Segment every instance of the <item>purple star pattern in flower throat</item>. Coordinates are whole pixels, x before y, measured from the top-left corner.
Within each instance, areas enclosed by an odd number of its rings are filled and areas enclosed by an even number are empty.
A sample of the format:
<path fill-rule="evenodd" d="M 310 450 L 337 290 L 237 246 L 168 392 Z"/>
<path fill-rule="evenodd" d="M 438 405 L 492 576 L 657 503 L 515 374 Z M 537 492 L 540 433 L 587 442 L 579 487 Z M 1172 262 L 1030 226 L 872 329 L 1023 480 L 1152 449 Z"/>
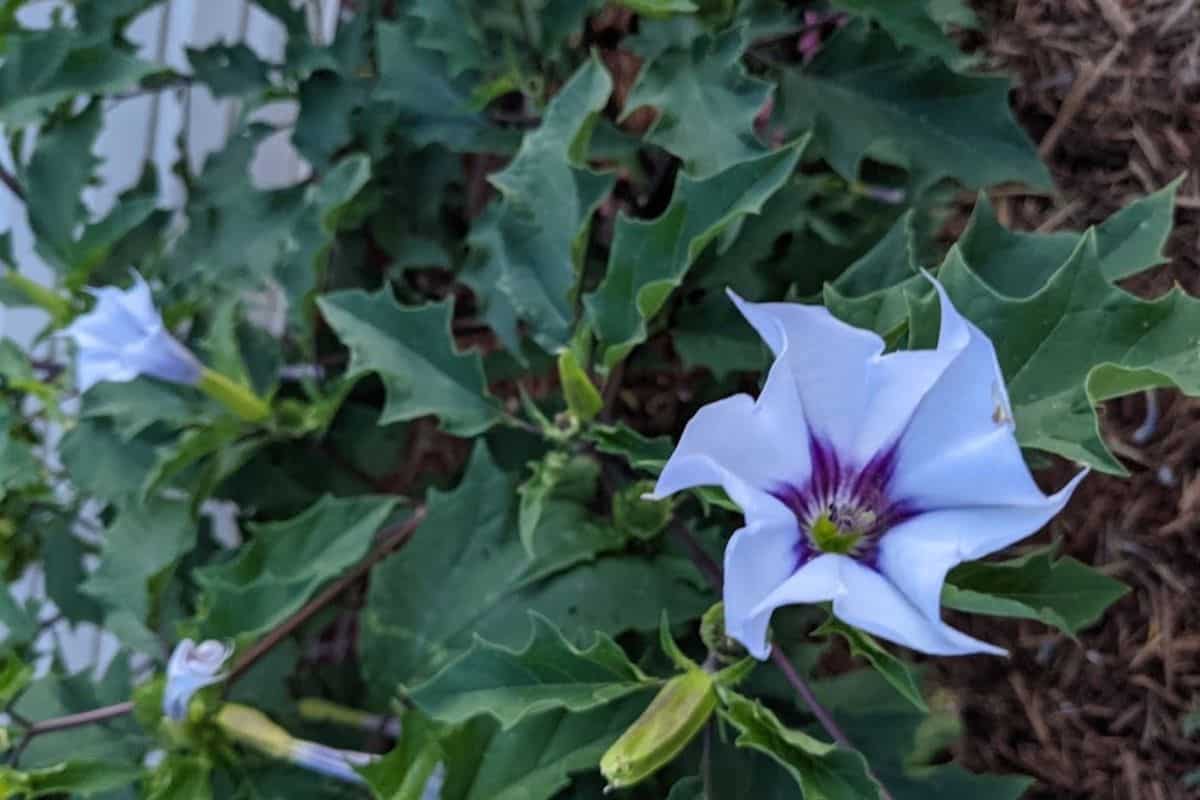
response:
<path fill-rule="evenodd" d="M 835 449 L 815 435 L 809 434 L 811 474 L 802 487 L 783 482 L 770 492 L 793 511 L 799 525 L 799 534 L 795 547 L 797 571 L 820 553 L 811 533 L 811 527 L 823 513 L 840 528 L 852 530 L 861 536 L 848 555 L 873 569 L 877 568 L 878 547 L 881 537 L 892 527 L 912 518 L 922 512 L 914 502 L 903 498 L 893 498 L 889 490 L 896 464 L 896 446 L 892 445 L 879 452 L 864 467 L 856 468 L 841 459 Z"/>

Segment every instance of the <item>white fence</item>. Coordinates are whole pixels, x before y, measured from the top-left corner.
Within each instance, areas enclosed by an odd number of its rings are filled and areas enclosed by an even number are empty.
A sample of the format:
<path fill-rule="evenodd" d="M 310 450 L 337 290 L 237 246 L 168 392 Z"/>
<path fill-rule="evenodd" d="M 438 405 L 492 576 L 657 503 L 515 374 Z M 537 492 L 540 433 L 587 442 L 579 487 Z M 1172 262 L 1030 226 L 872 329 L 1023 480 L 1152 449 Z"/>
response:
<path fill-rule="evenodd" d="M 110 101 L 105 110 L 105 123 L 93 149 L 100 161 L 98 185 L 85 193 L 85 204 L 95 216 L 109 211 L 118 195 L 136 183 L 148 161 L 155 165 L 161 186 L 160 207 L 176 210 L 184 205 L 184 188 L 171 169 L 180 157 L 180 132 L 192 170 L 199 169 L 206 156 L 223 145 L 240 111 L 231 100 L 215 100 L 204 87 L 184 87 Z M 286 42 L 284 28 L 274 19 L 243 0 L 167 0 L 133 20 L 126 32 L 129 39 L 139 45 L 139 56 L 187 73 L 186 48 L 201 48 L 220 42 L 231 44 L 242 41 L 266 61 L 281 61 Z M 70 672 L 96 665 L 102 667 L 116 651 L 115 638 L 87 624 L 73 626 L 59 621 L 38 642 L 39 651 L 58 646 Z M 286 128 L 263 142 L 252 165 L 252 178 L 259 186 L 285 186 L 307 178 L 309 167 L 291 146 Z M 21 200 L 0 184 L 0 232 L 11 230 L 15 262 L 23 274 L 47 284 L 52 272 L 34 251 L 33 239 Z M 0 308 L 0 335 L 29 347 L 46 318 L 40 310 Z M 331 40 L 339 18 L 340 0 L 307 0 L 306 7 L 311 34 L 320 42 Z M 29 4 L 17 16 L 28 27 L 47 27 L 56 8 L 65 14 L 71 7 L 59 0 Z M 13 590 L 21 597 L 44 595 L 42 571 L 32 567 Z M 263 118 L 284 127 L 296 115 L 295 103 L 278 103 L 259 112 Z M 3 166 L 15 172 L 11 160 Z M 53 610 L 43 609 L 43 616 L 49 617 Z"/>

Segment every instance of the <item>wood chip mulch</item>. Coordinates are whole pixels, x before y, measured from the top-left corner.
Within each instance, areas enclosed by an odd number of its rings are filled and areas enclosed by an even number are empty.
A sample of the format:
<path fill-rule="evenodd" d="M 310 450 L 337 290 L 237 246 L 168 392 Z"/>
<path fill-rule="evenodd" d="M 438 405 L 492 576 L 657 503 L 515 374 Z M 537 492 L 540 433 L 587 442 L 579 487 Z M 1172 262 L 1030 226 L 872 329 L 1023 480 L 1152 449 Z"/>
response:
<path fill-rule="evenodd" d="M 955 617 L 967 632 L 1011 649 L 1012 659 L 973 658 L 936 660 L 936 681 L 953 689 L 968 732 L 956 753 L 969 768 L 992 772 L 1021 772 L 1037 777 L 1027 798 L 1153 800 L 1200 796 L 1200 788 L 1189 788 L 1183 776 L 1200 768 L 1200 736 L 1185 735 L 1182 719 L 1200 705 L 1200 403 L 1163 390 L 1157 422 L 1137 432 L 1147 421 L 1147 397 L 1135 396 L 1107 405 L 1102 416 L 1105 436 L 1132 474 L 1128 480 L 1092 474 L 1050 529 L 1066 552 L 1130 584 L 1132 591 L 1076 641 L 1034 623 Z M 985 31 L 974 38 L 985 67 L 1012 74 L 1019 84 L 1012 95 L 1016 114 L 1048 160 L 1059 190 L 1053 197 L 1002 189 L 992 194 L 1003 222 L 1018 229 L 1082 229 L 1190 169 L 1180 190 L 1175 232 L 1167 248 L 1171 262 L 1127 287 L 1144 296 L 1156 296 L 1176 284 L 1200 295 L 1200 3 L 1195 0 L 976 0 Z M 960 228 L 972 201 L 964 197 Z"/>

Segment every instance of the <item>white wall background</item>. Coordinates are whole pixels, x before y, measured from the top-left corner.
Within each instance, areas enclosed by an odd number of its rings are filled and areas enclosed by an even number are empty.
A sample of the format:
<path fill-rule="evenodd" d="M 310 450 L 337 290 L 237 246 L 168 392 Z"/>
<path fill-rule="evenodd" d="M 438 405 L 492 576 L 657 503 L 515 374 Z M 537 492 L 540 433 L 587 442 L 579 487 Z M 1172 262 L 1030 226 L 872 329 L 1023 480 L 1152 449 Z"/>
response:
<path fill-rule="evenodd" d="M 147 161 L 156 165 L 161 187 L 159 205 L 164 208 L 179 209 L 185 202 L 183 186 L 170 170 L 180 157 L 179 138 L 181 131 L 191 169 L 198 171 L 207 155 L 220 148 L 235 124 L 239 110 L 231 100 L 215 100 L 203 86 L 155 92 L 110 102 L 105 110 L 105 123 L 92 151 L 100 160 L 98 186 L 85 192 L 85 203 L 97 217 L 111 209 L 118 194 L 135 185 Z M 127 29 L 128 38 L 139 45 L 139 56 L 187 73 L 186 47 L 200 48 L 220 42 L 228 44 L 243 42 L 266 61 L 282 61 L 286 33 L 280 23 L 243 0 L 168 0 L 137 17 Z M 71 672 L 93 666 L 103 668 L 118 648 L 112 636 L 88 624 L 73 626 L 61 621 L 49 628 L 38 643 L 39 651 L 59 646 Z M 309 167 L 290 145 L 290 131 L 283 130 L 263 141 L 252 165 L 252 180 L 261 187 L 287 186 L 308 177 Z M 21 200 L 0 184 L 0 231 L 12 231 L 15 264 L 23 274 L 50 285 L 53 273 L 34 252 L 32 236 Z M 46 316 L 38 310 L 0 308 L 0 335 L 30 347 Z M 338 20 L 341 0 L 294 0 L 295 6 L 306 6 L 311 34 L 320 42 L 330 42 Z M 27 27 L 47 27 L 54 9 L 71 9 L 61 0 L 29 4 L 17 16 Z M 18 596 L 44 596 L 41 570 L 31 568 L 13 590 Z M 278 103 L 258 113 L 262 118 L 284 127 L 295 118 L 295 103 Z M 14 167 L 7 155 L 0 155 L 0 162 L 12 172 Z M 52 618 L 54 609 L 43 608 L 43 619 Z"/>
<path fill-rule="evenodd" d="M 197 170 L 208 154 L 221 147 L 234 125 L 238 111 L 233 100 L 215 100 L 204 87 L 171 89 L 108 103 L 105 124 L 93 150 L 100 160 L 100 185 L 85 194 L 85 203 L 98 216 L 110 210 L 117 195 L 135 184 L 146 162 L 155 163 L 162 187 L 160 206 L 179 209 L 184 201 L 182 185 L 170 170 L 179 157 L 178 136 L 183 131 L 189 165 Z M 169 0 L 137 17 L 126 31 L 129 38 L 140 45 L 139 56 L 187 73 L 186 47 L 200 48 L 220 42 L 228 44 L 243 42 L 266 61 L 281 61 L 285 45 L 285 31 L 278 22 L 244 0 Z M 252 177 L 259 186 L 286 186 L 308 177 L 308 166 L 290 145 L 288 131 L 282 131 L 263 142 L 252 168 Z M 0 184 L 0 231 L 12 231 L 16 264 L 25 275 L 49 283 L 50 271 L 34 252 L 22 201 Z M 307 7 L 311 34 L 322 42 L 330 41 L 336 28 L 341 0 L 301 0 L 294 5 Z M 0 335 L 28 344 L 43 319 L 37 311 L 0 309 Z M 33 28 L 48 26 L 54 9 L 70 9 L 64 1 L 31 3 L 17 14 L 22 23 Z M 294 103 L 277 103 L 259 113 L 265 119 L 284 126 L 295 118 Z M 11 171 L 14 165 L 0 154 L 0 162 Z"/>

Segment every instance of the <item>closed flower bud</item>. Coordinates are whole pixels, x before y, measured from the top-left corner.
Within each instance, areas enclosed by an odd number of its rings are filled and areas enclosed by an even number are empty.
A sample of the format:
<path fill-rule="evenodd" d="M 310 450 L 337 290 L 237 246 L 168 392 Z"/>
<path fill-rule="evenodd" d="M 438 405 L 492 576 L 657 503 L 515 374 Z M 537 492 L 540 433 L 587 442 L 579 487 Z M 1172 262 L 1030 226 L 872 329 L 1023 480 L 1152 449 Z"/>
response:
<path fill-rule="evenodd" d="M 692 669 L 668 681 L 641 715 L 606 752 L 600 762 L 600 769 L 610 789 L 632 786 L 648 777 L 674 759 L 704 726 L 716 707 L 717 699 L 713 677 L 700 669 Z"/>
<path fill-rule="evenodd" d="M 235 703 L 225 703 L 214 719 L 224 733 L 232 739 L 271 757 L 287 761 L 304 769 L 351 783 L 365 783 L 364 779 L 356 769 L 378 761 L 379 755 L 330 747 L 319 743 L 294 737 L 287 731 L 257 709 Z"/>

